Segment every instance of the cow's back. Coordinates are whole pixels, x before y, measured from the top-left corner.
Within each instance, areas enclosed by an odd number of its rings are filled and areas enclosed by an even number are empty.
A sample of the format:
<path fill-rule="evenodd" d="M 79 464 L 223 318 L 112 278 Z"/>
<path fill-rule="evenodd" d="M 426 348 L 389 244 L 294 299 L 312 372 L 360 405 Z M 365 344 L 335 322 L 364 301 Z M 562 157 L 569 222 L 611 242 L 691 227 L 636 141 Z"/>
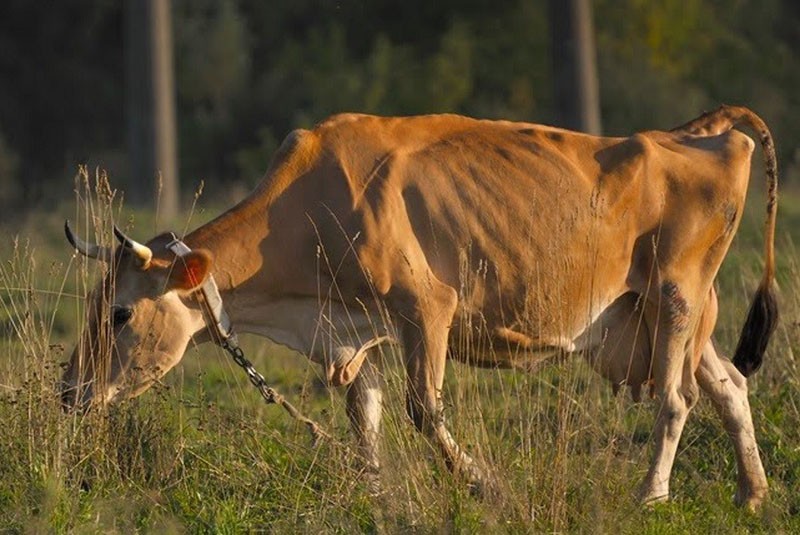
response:
<path fill-rule="evenodd" d="M 609 273 L 587 270 L 587 265 L 608 263 L 608 258 L 628 254 L 633 243 L 619 243 L 621 219 L 635 212 L 620 205 L 638 205 L 638 170 L 642 156 L 642 144 L 631 140 L 594 137 L 551 128 L 521 123 L 478 121 L 456 116 L 435 116 L 400 119 L 359 117 L 322 125 L 321 139 L 337 163 L 338 180 L 346 180 L 353 208 L 347 227 L 353 235 L 361 231 L 357 249 L 374 282 L 383 290 L 390 290 L 412 244 L 419 244 L 436 278 L 460 292 L 462 317 L 478 313 L 483 321 L 529 330 L 529 323 L 544 331 L 570 330 L 585 317 L 591 288 L 609 286 L 594 279 L 597 274 L 615 278 L 614 287 L 624 283 L 625 272 Z M 601 162 L 596 157 L 602 149 L 616 154 Z M 611 232 L 616 239 L 616 248 L 606 247 Z M 552 315 L 554 310 L 564 311 L 565 316 Z"/>
<path fill-rule="evenodd" d="M 341 297 L 387 295 L 409 269 L 409 255 L 418 248 L 436 278 L 460 292 L 460 317 L 471 326 L 477 318 L 487 329 L 508 328 L 515 332 L 536 332 L 546 338 L 565 333 L 570 337 L 630 286 L 628 278 L 635 249 L 648 239 L 643 229 L 657 230 L 663 220 L 665 204 L 680 208 L 680 195 L 694 188 L 693 182 L 713 182 L 726 165 L 724 153 L 731 141 L 704 144 L 658 132 L 638 134 L 629 138 L 603 138 L 525 123 L 482 121 L 451 115 L 393 118 L 341 114 L 300 135 L 286 159 L 302 153 L 303 162 L 269 214 L 274 226 L 292 239 L 277 239 L 274 254 L 288 246 L 299 252 L 289 273 L 313 269 L 331 285 L 334 278 Z"/>

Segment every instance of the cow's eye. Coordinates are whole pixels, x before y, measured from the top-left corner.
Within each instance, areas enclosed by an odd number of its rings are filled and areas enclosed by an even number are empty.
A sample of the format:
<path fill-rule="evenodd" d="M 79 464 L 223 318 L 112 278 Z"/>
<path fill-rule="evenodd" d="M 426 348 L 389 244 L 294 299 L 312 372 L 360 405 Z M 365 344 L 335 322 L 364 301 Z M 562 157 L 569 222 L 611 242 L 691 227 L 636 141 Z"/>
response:
<path fill-rule="evenodd" d="M 125 324 L 131 317 L 133 312 L 131 308 L 122 306 L 116 306 L 116 305 L 112 307 L 112 319 L 114 327 L 118 327 Z"/>

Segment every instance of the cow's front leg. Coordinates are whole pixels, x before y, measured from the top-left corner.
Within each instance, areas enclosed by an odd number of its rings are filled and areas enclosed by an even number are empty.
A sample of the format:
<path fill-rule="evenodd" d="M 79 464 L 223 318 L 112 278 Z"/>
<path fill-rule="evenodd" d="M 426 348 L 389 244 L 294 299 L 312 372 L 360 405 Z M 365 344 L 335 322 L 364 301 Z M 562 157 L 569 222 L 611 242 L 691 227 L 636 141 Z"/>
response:
<path fill-rule="evenodd" d="M 357 440 L 360 458 L 363 464 L 364 476 L 370 493 L 375 495 L 380 493 L 379 460 L 379 442 L 383 400 L 382 381 L 373 350 L 362 366 L 353 382 L 349 387 L 347 393 L 347 413 Z"/>
<path fill-rule="evenodd" d="M 705 346 L 697 373 L 699 385 L 709 396 L 723 423 L 725 429 L 733 442 L 737 464 L 738 480 L 735 503 L 753 510 L 757 509 L 767 494 L 768 484 L 758 451 L 748 398 L 746 380 L 730 361 L 719 357 L 712 343 L 708 341 Z"/>
<path fill-rule="evenodd" d="M 407 396 L 407 411 L 416 428 L 427 436 L 439 447 L 450 470 L 466 478 L 473 491 L 481 493 L 486 490 L 486 479 L 473 460 L 456 442 L 445 425 L 441 395 L 444 378 L 449 329 L 457 306 L 457 294 L 453 289 L 436 281 L 432 275 L 428 279 L 427 290 L 412 298 L 411 304 L 407 309 L 406 320 L 402 330 L 408 379 Z"/>

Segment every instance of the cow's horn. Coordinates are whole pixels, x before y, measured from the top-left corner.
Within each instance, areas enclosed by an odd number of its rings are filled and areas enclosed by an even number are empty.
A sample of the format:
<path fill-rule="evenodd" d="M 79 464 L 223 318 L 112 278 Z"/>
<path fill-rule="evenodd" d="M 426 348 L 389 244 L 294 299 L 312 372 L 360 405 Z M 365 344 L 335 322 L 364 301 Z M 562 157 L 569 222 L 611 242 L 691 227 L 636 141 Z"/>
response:
<path fill-rule="evenodd" d="M 131 250 L 141 261 L 140 267 L 143 269 L 147 269 L 153 256 L 152 250 L 148 247 L 133 240 L 126 235 L 114 224 L 114 234 L 125 248 Z"/>
<path fill-rule="evenodd" d="M 66 220 L 64 229 L 67 238 L 70 244 L 79 252 L 87 257 L 100 260 L 100 261 L 109 262 L 112 257 L 112 249 L 107 247 L 102 247 L 96 244 L 92 244 L 84 241 L 75 235 L 70 226 L 69 220 Z"/>

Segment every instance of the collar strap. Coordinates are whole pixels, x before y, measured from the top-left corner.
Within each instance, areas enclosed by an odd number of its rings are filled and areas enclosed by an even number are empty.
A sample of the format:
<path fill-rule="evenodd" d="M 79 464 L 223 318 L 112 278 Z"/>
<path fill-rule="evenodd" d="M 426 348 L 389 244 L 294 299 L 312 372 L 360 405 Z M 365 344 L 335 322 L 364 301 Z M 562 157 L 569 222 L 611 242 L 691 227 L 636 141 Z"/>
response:
<path fill-rule="evenodd" d="M 201 296 L 201 301 L 205 304 L 204 313 L 208 326 L 214 331 L 215 337 L 215 341 L 220 344 L 231 342 L 235 343 L 235 336 L 230 318 L 224 309 L 222 299 L 213 275 L 209 274 L 200 288 L 194 291 Z M 165 247 L 172 252 L 178 257 L 182 257 L 191 252 L 191 249 L 173 233 L 173 240 Z"/>

